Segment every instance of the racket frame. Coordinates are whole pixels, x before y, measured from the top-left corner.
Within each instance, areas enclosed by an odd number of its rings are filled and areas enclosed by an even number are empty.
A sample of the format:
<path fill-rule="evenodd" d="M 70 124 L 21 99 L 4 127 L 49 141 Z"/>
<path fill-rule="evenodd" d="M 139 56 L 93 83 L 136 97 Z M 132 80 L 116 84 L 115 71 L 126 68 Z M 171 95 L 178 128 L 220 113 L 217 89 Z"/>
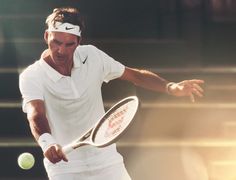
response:
<path fill-rule="evenodd" d="M 139 101 L 137 97 L 138 96 L 130 96 L 121 100 L 111 107 L 99 120 L 96 124 L 85 133 L 77 139 L 71 143 L 67 145 L 62 148 L 64 153 L 67 154 L 76 149 L 82 146 L 86 145 L 90 145 L 98 147 L 104 147 L 109 145 L 113 143 L 126 131 L 132 122 L 135 117 L 136 117 L 139 106 Z M 107 118 L 112 112 L 128 102 L 132 101 L 133 99 L 136 103 L 136 107 L 137 106 L 132 119 L 122 132 L 120 133 L 116 136 L 112 140 L 105 143 L 102 143 L 98 144 L 94 143 L 95 136 L 97 132 L 97 130 L 104 121 L 106 121 L 106 116 Z M 89 140 L 86 140 L 87 139 Z"/>

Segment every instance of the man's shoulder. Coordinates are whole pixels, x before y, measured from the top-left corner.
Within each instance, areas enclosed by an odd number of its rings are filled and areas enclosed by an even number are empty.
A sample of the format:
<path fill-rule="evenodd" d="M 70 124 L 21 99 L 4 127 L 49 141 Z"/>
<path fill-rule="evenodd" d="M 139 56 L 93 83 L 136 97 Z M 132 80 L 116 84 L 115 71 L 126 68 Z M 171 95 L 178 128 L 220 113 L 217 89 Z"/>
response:
<path fill-rule="evenodd" d="M 77 47 L 77 51 L 90 53 L 91 52 L 96 51 L 99 49 L 93 45 L 87 44 L 89 45 L 80 45 Z"/>
<path fill-rule="evenodd" d="M 78 60 L 84 64 L 86 64 L 84 63 L 88 60 L 86 59 L 89 59 L 89 61 L 93 61 L 95 56 L 96 58 L 99 51 L 95 46 L 91 45 L 79 45 L 76 50 L 74 56 L 76 60 Z"/>
<path fill-rule="evenodd" d="M 41 70 L 39 60 L 36 61 L 32 64 L 28 66 L 21 72 L 20 76 L 37 76 L 41 74 Z"/>

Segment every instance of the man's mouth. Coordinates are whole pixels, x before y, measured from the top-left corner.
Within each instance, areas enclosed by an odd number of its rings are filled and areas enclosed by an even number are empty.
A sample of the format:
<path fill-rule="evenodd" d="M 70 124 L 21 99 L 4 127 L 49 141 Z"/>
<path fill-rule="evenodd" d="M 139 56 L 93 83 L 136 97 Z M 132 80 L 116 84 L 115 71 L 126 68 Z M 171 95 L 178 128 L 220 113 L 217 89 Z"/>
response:
<path fill-rule="evenodd" d="M 63 56 L 57 55 L 56 58 L 61 60 L 65 59 L 65 56 Z"/>

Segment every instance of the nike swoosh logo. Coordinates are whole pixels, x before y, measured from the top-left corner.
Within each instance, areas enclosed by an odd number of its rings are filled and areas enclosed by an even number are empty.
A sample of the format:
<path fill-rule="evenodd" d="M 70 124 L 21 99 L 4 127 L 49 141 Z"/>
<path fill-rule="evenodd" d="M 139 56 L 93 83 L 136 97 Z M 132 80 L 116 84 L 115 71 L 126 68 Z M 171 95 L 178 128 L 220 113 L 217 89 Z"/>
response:
<path fill-rule="evenodd" d="M 82 61 L 82 62 L 84 65 L 87 60 L 88 56 L 87 55 L 85 59 L 86 60 Z"/>
<path fill-rule="evenodd" d="M 66 30 L 70 30 L 75 28 L 73 27 L 69 28 L 71 27 L 65 27 Z"/>

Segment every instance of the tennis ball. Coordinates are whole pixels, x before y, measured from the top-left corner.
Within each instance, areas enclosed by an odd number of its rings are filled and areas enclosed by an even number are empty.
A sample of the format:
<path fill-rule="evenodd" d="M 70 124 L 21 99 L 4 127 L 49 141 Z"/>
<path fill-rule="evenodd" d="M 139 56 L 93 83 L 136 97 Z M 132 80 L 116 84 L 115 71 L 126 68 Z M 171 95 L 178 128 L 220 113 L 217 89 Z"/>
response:
<path fill-rule="evenodd" d="M 34 156 L 30 153 L 26 152 L 21 154 L 18 156 L 18 163 L 19 167 L 20 167 L 25 170 L 27 170 L 33 167 L 35 162 Z"/>

